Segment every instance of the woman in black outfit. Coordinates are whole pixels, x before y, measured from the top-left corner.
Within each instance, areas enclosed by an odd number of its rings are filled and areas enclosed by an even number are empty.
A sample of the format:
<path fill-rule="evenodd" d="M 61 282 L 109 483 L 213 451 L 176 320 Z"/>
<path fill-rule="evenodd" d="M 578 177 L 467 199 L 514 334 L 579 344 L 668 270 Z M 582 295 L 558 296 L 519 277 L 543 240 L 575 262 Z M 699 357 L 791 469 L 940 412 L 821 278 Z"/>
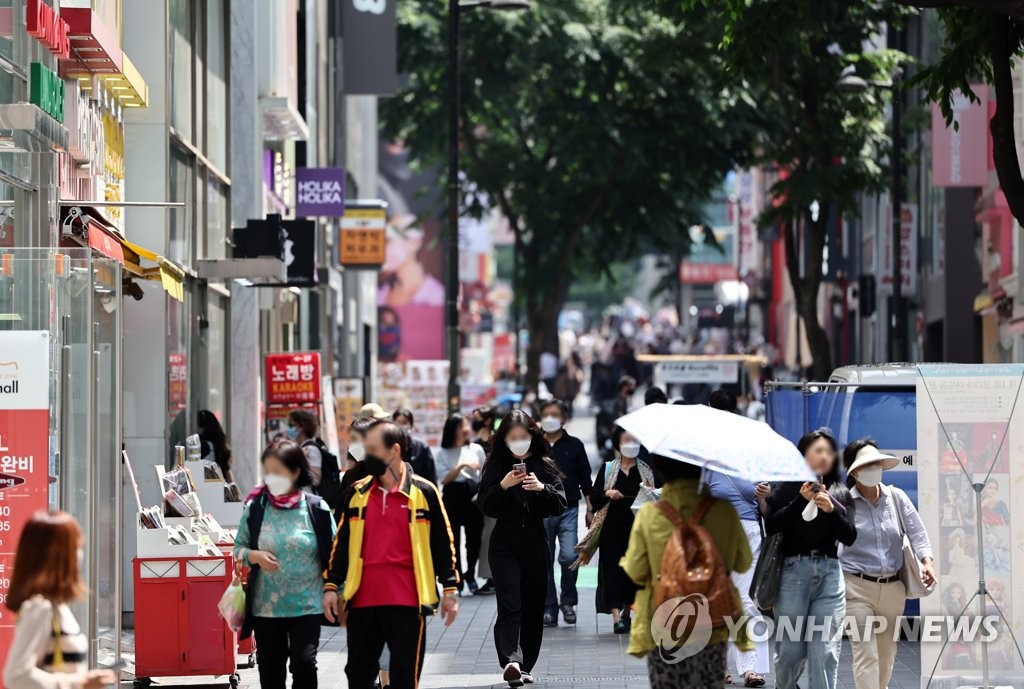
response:
<path fill-rule="evenodd" d="M 567 503 L 558 467 L 547 455 L 548 447 L 541 430 L 530 416 L 521 410 L 513 410 L 504 417 L 492 441 L 490 454 L 484 466 L 478 500 L 485 514 L 496 519 L 488 554 L 497 594 L 497 617 L 494 627 L 495 644 L 504 679 L 511 688 L 534 682 L 531 672 L 538 658 L 543 634 L 543 614 L 547 590 L 547 572 L 551 567 L 543 518 L 560 515 L 566 508 Z"/>
<path fill-rule="evenodd" d="M 211 411 L 203 409 L 197 413 L 197 427 L 201 445 L 202 456 L 212 458 L 218 466 L 225 482 L 232 483 L 233 477 L 231 469 L 232 455 L 230 447 L 227 441 L 226 434 L 215 414 Z"/>
<path fill-rule="evenodd" d="M 629 610 L 634 601 L 638 587 L 623 570 L 619 563 L 626 552 L 634 519 L 632 507 L 642 484 L 652 489 L 656 487 L 655 475 L 650 467 L 638 458 L 641 448 L 639 441 L 619 426 L 612 433 L 612 444 L 616 454 L 614 460 L 604 465 L 598 473 L 591 495 L 591 506 L 595 512 L 609 505 L 599 536 L 598 583 L 595 596 L 597 612 L 613 616 L 613 631 L 617 634 L 629 634 L 631 622 Z"/>
<path fill-rule="evenodd" d="M 806 640 L 802 634 L 780 634 L 775 642 L 776 688 L 795 689 L 806 664 L 808 685 L 817 689 L 836 689 L 841 638 L 840 629 L 845 613 L 845 583 L 838 559 L 838 543 L 850 546 L 856 539 L 856 528 L 846 512 L 849 493 L 841 482 L 835 441 L 826 431 L 815 431 L 802 437 L 798 445 L 810 469 L 818 478 L 817 482 L 785 483 L 775 486 L 766 501 L 765 525 L 768 535 L 783 533 L 782 553 L 784 557 L 778 592 L 773 609 L 777 629 L 807 629 L 812 619 L 818 630 L 814 639 Z M 827 635 L 820 631 L 826 620 L 830 626 Z"/>

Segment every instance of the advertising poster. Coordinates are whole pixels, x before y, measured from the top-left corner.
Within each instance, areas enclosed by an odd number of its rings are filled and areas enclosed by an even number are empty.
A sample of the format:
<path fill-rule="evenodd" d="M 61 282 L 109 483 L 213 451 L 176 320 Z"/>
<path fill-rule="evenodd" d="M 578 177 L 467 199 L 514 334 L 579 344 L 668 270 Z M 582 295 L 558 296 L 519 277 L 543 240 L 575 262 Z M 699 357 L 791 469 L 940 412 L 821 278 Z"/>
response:
<path fill-rule="evenodd" d="M 364 395 L 364 386 L 362 378 L 338 378 L 333 381 L 335 420 L 339 442 L 339 447 L 348 448 L 348 428 L 360 409 L 365 404 Z"/>
<path fill-rule="evenodd" d="M 939 582 L 934 593 L 920 601 L 922 618 L 933 616 L 941 621 L 942 641 L 926 640 L 921 645 L 922 688 L 927 685 L 930 668 L 936 667 L 931 688 L 952 689 L 966 685 L 976 686 L 981 678 L 982 660 L 987 657 L 991 686 L 1019 685 L 1024 673 L 1013 639 L 1024 639 L 1024 595 L 1012 582 L 1024 572 L 1024 549 L 1012 545 L 1024 543 L 1024 511 L 1012 500 L 1024 481 L 1024 405 L 1017 409 L 1024 379 L 1024 365 L 921 365 L 917 388 L 918 505 L 934 549 Z M 987 616 L 996 616 L 993 638 L 986 640 L 970 632 L 974 620 L 984 622 Z M 988 595 L 977 597 L 982 564 Z M 980 509 L 976 489 L 981 486 Z"/>
<path fill-rule="evenodd" d="M 35 512 L 48 508 L 49 429 L 49 333 L 41 331 L 0 332 L 0 603 L 5 603 L 11 579 L 18 540 L 25 524 Z M 4 663 L 14 633 L 15 616 L 0 604 L 0 665 Z"/>
<path fill-rule="evenodd" d="M 271 405 L 303 404 L 321 401 L 320 352 L 293 352 L 291 353 L 269 354 L 265 356 L 266 404 Z"/>
<path fill-rule="evenodd" d="M 382 195 L 389 212 L 384 261 L 378 275 L 378 353 L 380 362 L 385 363 L 438 359 L 444 357 L 444 313 L 445 291 L 442 272 L 444 243 L 436 198 L 424 190 L 439 188 L 436 172 L 421 173 L 410 170 L 407 150 L 397 142 L 381 145 L 379 158 Z"/>
<path fill-rule="evenodd" d="M 413 411 L 416 423 L 415 435 L 421 438 L 433 449 L 437 449 L 440 445 L 442 431 L 447 412 L 446 398 L 449 366 L 446 360 L 429 360 L 387 364 L 381 364 L 378 369 L 378 403 L 388 412 L 405 406 Z"/>

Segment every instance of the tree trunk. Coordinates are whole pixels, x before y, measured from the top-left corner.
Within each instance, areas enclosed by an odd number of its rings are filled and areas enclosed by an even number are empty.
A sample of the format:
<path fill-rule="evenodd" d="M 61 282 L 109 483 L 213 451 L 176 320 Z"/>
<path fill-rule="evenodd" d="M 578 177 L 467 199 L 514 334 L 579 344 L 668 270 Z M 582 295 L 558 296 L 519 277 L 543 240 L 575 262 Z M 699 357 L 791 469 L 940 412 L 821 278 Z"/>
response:
<path fill-rule="evenodd" d="M 529 333 L 529 342 L 527 353 L 525 385 L 526 389 L 535 393 L 539 390 L 540 368 L 540 355 L 547 350 L 557 355 L 559 351 L 558 326 L 558 317 L 567 298 L 571 280 L 568 270 L 562 270 L 554 280 L 550 290 L 531 295 L 526 304 L 526 316 Z"/>
<path fill-rule="evenodd" d="M 829 208 L 828 204 L 822 204 L 819 210 L 819 220 L 815 222 L 808 217 L 805 222 L 805 241 L 807 245 L 807 264 L 802 277 L 796 221 L 791 220 L 786 223 L 784 230 L 787 270 L 799 313 L 804 325 L 812 361 L 814 380 L 826 381 L 832 372 L 832 353 L 828 335 L 820 323 L 818 312 L 818 294 L 822 280 L 822 266 Z M 798 360 L 797 365 L 802 369 L 802 362 Z"/>
<path fill-rule="evenodd" d="M 1013 57 L 1011 34 L 1013 27 L 1011 20 L 1005 15 L 993 14 L 990 47 L 997 107 L 990 124 L 993 143 L 993 157 L 999 181 L 1012 214 L 1020 223 L 1024 225 L 1024 184 L 1016 148 L 1014 128 L 1014 92 L 1011 73 Z"/>

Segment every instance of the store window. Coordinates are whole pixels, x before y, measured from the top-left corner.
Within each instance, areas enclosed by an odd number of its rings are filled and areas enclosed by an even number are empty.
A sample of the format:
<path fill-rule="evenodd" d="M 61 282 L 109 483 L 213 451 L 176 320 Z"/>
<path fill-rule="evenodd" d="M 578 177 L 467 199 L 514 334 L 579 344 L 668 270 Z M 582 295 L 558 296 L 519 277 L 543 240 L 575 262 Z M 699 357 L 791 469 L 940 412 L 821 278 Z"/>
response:
<path fill-rule="evenodd" d="M 170 217 L 169 258 L 173 261 L 191 266 L 193 240 L 192 236 L 194 225 L 193 215 L 195 207 L 195 176 L 192 157 L 178 146 L 172 144 L 170 154 L 171 165 L 170 184 L 170 196 L 172 201 L 185 202 L 185 207 L 170 208 Z"/>
<path fill-rule="evenodd" d="M 171 92 L 171 124 L 182 137 L 190 140 L 193 136 L 193 128 L 192 124 L 194 96 L 193 51 L 193 26 L 192 3 L 188 0 L 169 0 L 170 42 Z"/>
<path fill-rule="evenodd" d="M 223 296 L 211 293 L 208 298 L 206 335 L 204 339 L 208 364 L 207 385 L 205 389 L 207 395 L 205 405 L 221 419 L 228 418 L 228 384 L 227 373 L 229 364 L 228 357 L 228 300 Z"/>
<path fill-rule="evenodd" d="M 169 431 L 167 465 L 172 466 L 174 461 L 173 448 L 177 445 L 184 445 L 185 438 L 189 435 L 191 426 L 188 405 L 189 400 L 188 387 L 188 366 L 189 324 L 186 305 L 166 295 L 167 305 L 167 331 L 168 357 L 167 366 L 168 424 Z M 189 301 L 189 290 L 185 290 L 185 298 Z"/>
<path fill-rule="evenodd" d="M 207 184 L 206 257 L 210 259 L 219 259 L 227 257 L 227 248 L 229 217 L 228 188 L 212 175 L 210 175 Z"/>
<path fill-rule="evenodd" d="M 225 0 L 207 0 L 206 5 L 206 110 L 206 138 L 205 153 L 212 164 L 225 174 L 228 169 L 228 132 L 227 127 L 228 117 L 227 84 L 228 62 L 227 56 L 228 40 L 225 18 Z"/>

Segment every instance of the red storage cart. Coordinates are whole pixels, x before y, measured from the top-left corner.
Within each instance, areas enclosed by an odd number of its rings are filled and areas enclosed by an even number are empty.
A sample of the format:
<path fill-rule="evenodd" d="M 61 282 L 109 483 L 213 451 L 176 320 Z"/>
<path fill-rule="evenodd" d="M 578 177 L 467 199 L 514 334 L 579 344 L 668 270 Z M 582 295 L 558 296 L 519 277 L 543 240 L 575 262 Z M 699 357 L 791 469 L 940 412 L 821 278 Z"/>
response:
<path fill-rule="evenodd" d="M 236 671 L 236 637 L 219 614 L 217 604 L 232 580 L 234 563 L 229 554 L 218 557 L 189 556 L 185 557 L 135 558 L 134 565 L 135 602 L 136 687 L 147 687 L 153 677 L 175 677 L 204 675 L 227 676 L 232 689 L 238 686 L 239 677 Z"/>

